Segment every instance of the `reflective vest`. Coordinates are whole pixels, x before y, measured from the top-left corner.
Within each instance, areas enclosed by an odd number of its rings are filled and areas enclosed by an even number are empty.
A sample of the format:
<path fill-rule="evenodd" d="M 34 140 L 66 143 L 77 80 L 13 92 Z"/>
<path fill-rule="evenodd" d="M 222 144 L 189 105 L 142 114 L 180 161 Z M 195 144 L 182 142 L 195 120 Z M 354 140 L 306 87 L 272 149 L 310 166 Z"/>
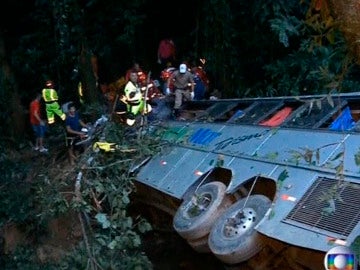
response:
<path fill-rule="evenodd" d="M 126 98 L 128 103 L 133 104 L 139 103 L 142 99 L 142 96 L 141 91 L 139 87 L 133 83 L 129 81 L 126 85 L 124 90 Z"/>
<path fill-rule="evenodd" d="M 81 104 L 84 104 L 83 93 L 82 83 L 80 81 L 78 84 L 78 90 L 79 100 Z"/>
<path fill-rule="evenodd" d="M 127 119 L 126 121 L 128 125 L 132 126 L 135 122 L 135 117 L 141 113 L 145 114 L 150 113 L 152 109 L 150 104 L 147 104 L 146 109 L 143 108 L 145 108 L 145 104 L 143 96 L 139 87 L 132 82 L 130 80 L 126 85 L 124 90 L 126 99 L 127 111 Z"/>
<path fill-rule="evenodd" d="M 56 90 L 51 88 L 44 88 L 42 91 L 42 96 L 44 100 L 44 101 L 48 103 L 49 102 L 56 101 L 58 100 L 58 96 Z"/>

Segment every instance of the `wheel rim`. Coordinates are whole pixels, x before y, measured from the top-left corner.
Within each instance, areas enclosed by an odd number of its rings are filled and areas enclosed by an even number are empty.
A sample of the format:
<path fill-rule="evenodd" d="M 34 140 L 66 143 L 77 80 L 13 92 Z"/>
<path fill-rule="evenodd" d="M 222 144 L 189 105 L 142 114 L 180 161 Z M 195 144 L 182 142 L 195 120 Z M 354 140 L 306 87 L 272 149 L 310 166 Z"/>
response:
<path fill-rule="evenodd" d="M 228 238 L 237 238 L 249 231 L 255 226 L 255 224 L 257 216 L 256 211 L 252 208 L 245 208 L 241 211 L 237 211 L 239 212 L 234 213 L 234 215 L 227 219 L 225 225 L 224 223 L 223 231 L 223 235 Z"/>
<path fill-rule="evenodd" d="M 188 204 L 185 212 L 187 217 L 189 218 L 193 218 L 199 216 L 207 210 L 210 205 L 212 201 L 212 198 L 211 194 L 207 193 L 203 193 L 205 194 L 195 195 L 193 196 L 189 204 Z"/>

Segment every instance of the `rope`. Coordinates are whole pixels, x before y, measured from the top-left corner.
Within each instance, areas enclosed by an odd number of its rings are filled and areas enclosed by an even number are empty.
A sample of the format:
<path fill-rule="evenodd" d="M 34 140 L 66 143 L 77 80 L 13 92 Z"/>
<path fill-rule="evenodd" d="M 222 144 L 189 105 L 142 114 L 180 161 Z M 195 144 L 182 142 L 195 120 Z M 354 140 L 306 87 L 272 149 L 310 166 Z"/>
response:
<path fill-rule="evenodd" d="M 254 182 L 253 183 L 247 196 L 246 197 L 245 203 L 244 203 L 243 207 L 242 207 L 240 212 L 243 212 L 243 210 L 245 207 L 249 198 L 256 183 L 258 178 L 259 178 L 259 175 L 257 175 Z"/>
<path fill-rule="evenodd" d="M 195 195 L 197 191 L 202 184 L 207 178 L 213 170 L 212 168 L 211 170 L 207 172 L 205 178 L 204 176 L 204 180 L 203 178 L 202 180 L 197 187 L 194 192 Z"/>

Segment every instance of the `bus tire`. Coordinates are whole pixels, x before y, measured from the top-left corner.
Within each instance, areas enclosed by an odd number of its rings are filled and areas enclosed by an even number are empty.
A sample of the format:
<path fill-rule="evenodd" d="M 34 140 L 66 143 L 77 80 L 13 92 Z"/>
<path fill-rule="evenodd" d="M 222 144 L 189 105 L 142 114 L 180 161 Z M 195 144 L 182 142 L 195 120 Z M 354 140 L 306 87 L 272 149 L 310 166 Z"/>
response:
<path fill-rule="evenodd" d="M 194 195 L 184 200 L 176 212 L 173 219 L 173 226 L 176 232 L 183 238 L 187 240 L 199 239 L 210 233 L 211 227 L 217 218 L 230 203 L 230 199 L 225 195 L 226 187 L 222 182 L 214 181 L 201 186 L 196 192 L 196 196 Z"/>
<path fill-rule="evenodd" d="M 248 260 L 259 252 L 264 246 L 264 242 L 261 235 L 254 229 L 255 227 L 265 215 L 268 210 L 271 206 L 271 200 L 267 197 L 263 195 L 252 195 L 247 198 L 243 198 L 236 202 L 225 211 L 214 223 L 209 235 L 208 241 L 209 247 L 213 254 L 220 260 L 227 264 L 236 264 Z"/>

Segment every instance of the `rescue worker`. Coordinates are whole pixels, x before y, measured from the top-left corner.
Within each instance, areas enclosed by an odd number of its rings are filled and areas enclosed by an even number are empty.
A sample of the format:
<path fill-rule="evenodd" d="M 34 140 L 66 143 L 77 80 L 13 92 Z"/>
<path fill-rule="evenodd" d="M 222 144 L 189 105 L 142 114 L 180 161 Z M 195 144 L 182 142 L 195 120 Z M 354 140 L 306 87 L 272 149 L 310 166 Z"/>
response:
<path fill-rule="evenodd" d="M 130 126 L 134 125 L 136 118 L 140 113 L 142 114 L 146 114 L 150 112 L 151 112 L 151 107 L 148 103 L 145 110 L 145 101 L 138 83 L 138 76 L 136 72 L 131 72 L 130 75 L 130 79 L 125 86 L 124 92 L 125 94 L 125 98 L 124 102 L 126 103 L 127 111 L 127 116 L 126 123 Z"/>
<path fill-rule="evenodd" d="M 208 90 L 208 87 L 209 81 L 206 75 L 206 72 L 199 66 L 193 66 L 191 69 L 191 73 L 193 74 L 194 78 L 195 85 L 194 90 L 194 96 L 193 100 L 200 100 L 205 99 L 206 94 Z"/>
<path fill-rule="evenodd" d="M 138 83 L 146 82 L 146 75 L 145 73 L 140 66 L 139 63 L 135 62 L 131 68 L 127 70 L 125 77 L 125 80 L 128 81 L 130 80 L 130 75 L 132 72 L 136 72 L 138 76 Z"/>
<path fill-rule="evenodd" d="M 49 80 L 45 82 L 45 87 L 42 91 L 42 96 L 45 102 L 46 114 L 48 120 L 48 124 L 52 124 L 55 123 L 55 115 L 58 115 L 63 121 L 66 119 L 66 115 L 62 110 L 58 102 L 58 96 L 57 92 L 54 88 L 54 84 L 53 81 Z"/>
<path fill-rule="evenodd" d="M 173 92 L 171 92 L 173 89 L 173 85 L 168 85 L 168 80 L 171 75 L 176 69 L 177 68 L 173 67 L 171 62 L 168 62 L 165 69 L 161 71 L 160 78 L 162 79 L 163 83 L 162 89 L 164 94 L 167 95 L 169 95 Z"/>
<path fill-rule="evenodd" d="M 80 104 L 84 105 L 82 104 L 84 104 L 84 100 L 83 91 L 82 83 L 83 82 L 79 81 L 77 87 L 79 99 Z"/>
<path fill-rule="evenodd" d="M 174 114 L 175 118 L 180 116 L 179 110 L 182 105 L 183 99 L 188 100 L 192 100 L 194 93 L 194 83 L 193 74 L 187 70 L 187 68 L 186 64 L 182 64 L 179 66 L 179 70 L 174 71 L 171 75 L 168 80 L 168 86 L 172 84 L 173 83 L 174 87 L 175 99 L 174 110 Z M 167 90 L 168 93 L 171 90 Z"/>
<path fill-rule="evenodd" d="M 128 69 L 125 76 L 126 81 L 127 83 L 130 79 L 130 75 L 133 71 L 137 73 L 138 80 L 137 82 L 144 96 L 146 90 L 147 88 L 148 92 L 147 98 L 150 99 L 150 100 L 161 96 L 161 91 L 158 89 L 159 83 L 157 80 L 153 81 L 150 77 L 151 72 L 147 73 L 146 74 L 140 66 L 139 63 L 135 62 L 132 67 L 132 68 Z"/>

